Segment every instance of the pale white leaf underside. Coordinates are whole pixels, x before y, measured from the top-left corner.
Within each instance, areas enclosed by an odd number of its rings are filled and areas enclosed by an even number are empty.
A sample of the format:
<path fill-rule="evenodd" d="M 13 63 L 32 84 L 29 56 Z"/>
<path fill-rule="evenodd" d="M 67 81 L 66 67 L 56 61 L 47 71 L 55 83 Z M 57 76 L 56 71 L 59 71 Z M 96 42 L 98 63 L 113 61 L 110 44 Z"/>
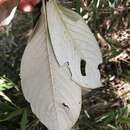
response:
<path fill-rule="evenodd" d="M 100 74 L 98 69 L 98 65 L 102 62 L 102 58 L 100 50 L 97 42 L 95 38 L 83 19 L 76 13 L 59 5 L 55 2 L 55 1 L 51 0 L 47 3 L 47 14 L 49 31 L 54 52 L 56 56 L 57 60 L 61 66 L 68 62 L 69 66 L 69 67 L 72 74 L 72 80 L 79 84 L 79 85 L 84 87 L 87 88 L 94 88 L 99 87 L 101 86 L 100 79 Z M 86 63 L 85 70 L 85 74 L 84 76 L 81 72 L 81 61 L 83 61 Z"/>
<path fill-rule="evenodd" d="M 81 90 L 79 86 L 74 82 L 71 79 L 71 75 L 67 65 L 65 63 L 63 66 L 59 66 L 57 62 L 53 53 L 52 47 L 46 31 L 44 25 L 45 21 L 43 16 L 40 20 L 36 30 L 35 29 L 35 33 L 30 41 L 27 46 L 24 53 L 21 64 L 21 81 L 23 92 L 25 96 L 26 99 L 30 102 L 32 110 L 35 113 L 42 123 L 46 125 L 49 129 L 50 130 L 70 130 L 70 128 L 74 125 L 77 120 L 78 119 L 81 107 Z"/>

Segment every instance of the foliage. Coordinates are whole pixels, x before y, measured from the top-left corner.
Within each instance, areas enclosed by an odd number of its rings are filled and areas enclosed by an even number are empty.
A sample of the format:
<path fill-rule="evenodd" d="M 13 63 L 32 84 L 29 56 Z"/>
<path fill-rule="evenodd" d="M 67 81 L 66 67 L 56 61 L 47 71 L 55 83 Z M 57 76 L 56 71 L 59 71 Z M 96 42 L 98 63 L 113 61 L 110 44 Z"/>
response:
<path fill-rule="evenodd" d="M 6 90 L 11 88 L 14 87 L 14 83 L 9 79 L 4 76 L 2 77 L 0 77 L 0 91 Z"/>
<path fill-rule="evenodd" d="M 101 130 L 123 130 L 128 129 L 129 125 L 130 121 L 129 123 L 129 118 L 127 116 L 128 112 L 128 108 L 126 107 L 122 107 L 124 108 L 119 108 L 116 110 L 114 110 L 110 112 L 106 113 L 99 117 L 95 119 L 87 118 L 83 118 L 81 123 L 80 121 L 79 124 L 81 128 L 81 129 L 98 130 L 96 129 Z M 126 125 L 127 123 L 127 127 Z"/>

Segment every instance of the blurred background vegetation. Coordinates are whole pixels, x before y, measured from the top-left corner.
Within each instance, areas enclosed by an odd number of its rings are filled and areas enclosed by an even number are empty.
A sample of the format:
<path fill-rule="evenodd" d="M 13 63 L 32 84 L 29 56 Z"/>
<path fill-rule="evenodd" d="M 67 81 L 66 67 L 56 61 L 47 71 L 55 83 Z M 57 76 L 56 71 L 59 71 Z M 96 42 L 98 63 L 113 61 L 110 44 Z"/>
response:
<path fill-rule="evenodd" d="M 79 13 L 85 20 L 88 24 L 97 39 L 102 52 L 104 62 L 99 66 L 101 72 L 102 80 L 103 87 L 93 90 L 84 95 L 83 96 L 83 105 L 79 120 L 73 129 L 76 130 L 130 130 L 130 0 L 62 0 L 61 3 Z M 34 13 L 36 13 L 38 9 L 34 9 L 33 14 L 27 13 L 25 14 L 21 12 L 17 11 L 16 15 L 10 27 L 0 27 L 0 130 L 47 130 L 40 122 L 31 111 L 29 104 L 25 100 L 21 89 L 20 82 L 20 73 L 19 71 L 21 58 L 29 37 L 32 31 L 33 22 L 32 17 Z M 33 18 L 35 21 L 35 16 Z"/>

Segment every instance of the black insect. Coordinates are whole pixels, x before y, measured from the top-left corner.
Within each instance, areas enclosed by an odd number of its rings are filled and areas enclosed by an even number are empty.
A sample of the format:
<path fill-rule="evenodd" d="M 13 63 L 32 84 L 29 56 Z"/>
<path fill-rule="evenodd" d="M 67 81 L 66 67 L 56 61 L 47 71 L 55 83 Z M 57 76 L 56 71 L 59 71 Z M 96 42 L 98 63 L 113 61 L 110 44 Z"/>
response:
<path fill-rule="evenodd" d="M 63 106 L 69 109 L 69 106 L 64 103 L 62 103 Z"/>

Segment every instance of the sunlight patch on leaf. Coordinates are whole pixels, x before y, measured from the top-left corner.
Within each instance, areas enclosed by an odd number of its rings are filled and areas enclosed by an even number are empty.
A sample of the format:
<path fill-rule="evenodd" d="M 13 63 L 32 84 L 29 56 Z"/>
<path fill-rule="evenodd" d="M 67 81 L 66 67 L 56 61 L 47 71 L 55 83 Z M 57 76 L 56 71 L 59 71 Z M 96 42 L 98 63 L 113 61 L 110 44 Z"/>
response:
<path fill-rule="evenodd" d="M 11 88 L 15 86 L 13 82 L 9 79 L 4 76 L 3 76 L 1 77 L 0 78 L 0 91 L 3 91 Z"/>

